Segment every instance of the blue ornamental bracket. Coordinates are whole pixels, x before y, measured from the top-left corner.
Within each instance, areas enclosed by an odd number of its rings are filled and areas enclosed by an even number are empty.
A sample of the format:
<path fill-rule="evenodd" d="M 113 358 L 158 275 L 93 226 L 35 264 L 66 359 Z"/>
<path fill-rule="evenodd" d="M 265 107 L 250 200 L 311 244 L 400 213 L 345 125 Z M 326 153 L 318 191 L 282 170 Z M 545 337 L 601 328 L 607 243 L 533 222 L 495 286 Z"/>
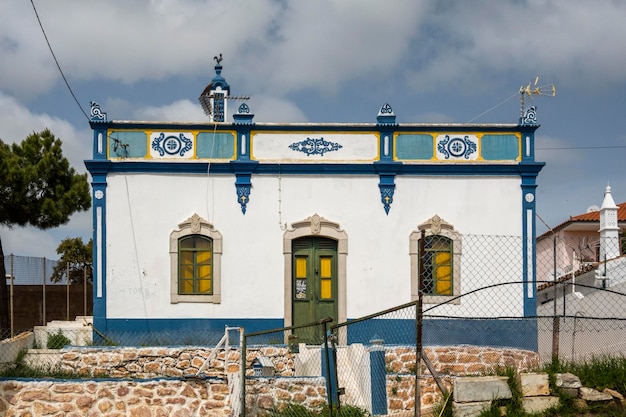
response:
<path fill-rule="evenodd" d="M 401 162 L 379 162 L 374 164 L 375 167 L 379 175 L 379 185 L 378 183 L 382 203 L 386 214 L 388 215 L 392 204 L 396 185 L 395 184 L 395 177 L 402 164 Z"/>
<path fill-rule="evenodd" d="M 251 185 L 252 187 L 251 178 L 252 173 L 258 164 L 258 161 L 231 161 L 231 167 L 235 174 L 236 179 L 235 184 L 237 196 L 237 202 L 240 204 L 242 213 L 245 215 L 247 210 L 247 205 L 249 201 L 250 197 Z"/>
<path fill-rule="evenodd" d="M 245 215 L 250 194 L 251 186 L 251 175 L 247 174 L 240 174 L 236 176 L 236 184 L 237 200 L 241 207 L 242 213 Z"/>
<path fill-rule="evenodd" d="M 394 181 L 395 177 L 391 177 L 388 181 L 384 181 L 388 178 L 381 176 L 379 186 L 381 197 L 381 201 L 383 204 L 384 209 L 387 215 L 388 215 L 391 205 L 393 202 L 393 197 L 395 189 L 395 185 Z"/>

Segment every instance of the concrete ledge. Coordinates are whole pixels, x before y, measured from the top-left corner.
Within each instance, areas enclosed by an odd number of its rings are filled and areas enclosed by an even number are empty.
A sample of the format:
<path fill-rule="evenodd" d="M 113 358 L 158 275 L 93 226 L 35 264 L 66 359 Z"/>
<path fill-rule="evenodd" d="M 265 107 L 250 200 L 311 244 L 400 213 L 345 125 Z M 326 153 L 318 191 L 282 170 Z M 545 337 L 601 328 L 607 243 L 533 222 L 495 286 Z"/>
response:
<path fill-rule="evenodd" d="M 524 397 L 522 400 L 522 405 L 525 412 L 530 413 L 537 413 L 542 412 L 546 410 L 559 404 L 559 397 L 543 396 L 538 396 L 536 397 Z"/>
<path fill-rule="evenodd" d="M 486 377 L 468 377 L 458 378 L 454 380 L 454 401 L 458 403 L 471 402 L 490 401 L 498 399 L 508 399 L 512 398 L 512 394 L 508 384 L 508 377 L 488 376 Z"/>
<path fill-rule="evenodd" d="M 549 382 L 549 377 L 547 373 L 520 373 L 520 378 L 522 393 L 523 397 L 546 396 L 550 395 Z"/>
<path fill-rule="evenodd" d="M 491 406 L 491 401 L 485 401 L 481 402 L 461 403 L 453 403 L 453 415 L 456 417 L 473 417 L 477 416 L 485 410 Z"/>
<path fill-rule="evenodd" d="M 33 346 L 34 342 L 34 336 L 32 332 L 23 332 L 12 338 L 0 341 L 0 364 L 6 364 L 15 362 L 19 354 L 23 349 L 27 349 Z"/>

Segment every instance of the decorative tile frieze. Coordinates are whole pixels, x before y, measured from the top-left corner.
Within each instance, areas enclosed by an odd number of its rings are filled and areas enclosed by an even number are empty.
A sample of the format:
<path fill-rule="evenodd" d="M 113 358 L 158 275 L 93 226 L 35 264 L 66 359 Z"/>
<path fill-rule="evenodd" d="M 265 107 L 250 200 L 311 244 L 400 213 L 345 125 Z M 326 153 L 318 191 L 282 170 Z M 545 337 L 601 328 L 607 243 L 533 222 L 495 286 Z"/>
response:
<path fill-rule="evenodd" d="M 474 135 L 439 135 L 436 139 L 437 159 L 452 160 L 476 160 L 478 156 L 477 151 L 478 138 Z"/>
<path fill-rule="evenodd" d="M 189 158 L 193 157 L 193 150 L 194 146 L 193 135 L 188 132 L 161 132 L 151 134 L 151 156 L 155 158 Z"/>
<path fill-rule="evenodd" d="M 308 156 L 313 155 L 319 155 L 323 157 L 324 153 L 336 151 L 344 147 L 339 143 L 327 141 L 322 137 L 320 138 L 307 138 L 302 141 L 293 143 L 288 147 L 295 151 L 304 153 Z"/>

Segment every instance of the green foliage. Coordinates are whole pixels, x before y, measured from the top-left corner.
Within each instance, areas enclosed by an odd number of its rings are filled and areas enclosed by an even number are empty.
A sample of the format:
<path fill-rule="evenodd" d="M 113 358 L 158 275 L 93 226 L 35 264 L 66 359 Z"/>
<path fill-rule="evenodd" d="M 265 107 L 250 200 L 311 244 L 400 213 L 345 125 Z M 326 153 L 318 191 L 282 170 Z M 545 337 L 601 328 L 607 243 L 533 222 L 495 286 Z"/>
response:
<path fill-rule="evenodd" d="M 11 366 L 3 368 L 0 372 L 0 378 L 47 378 L 70 379 L 75 379 L 78 377 L 71 373 L 61 371 L 59 367 L 48 367 L 34 368 L 25 364 L 24 360 L 28 350 L 23 348 L 18 354 L 14 364 Z"/>
<path fill-rule="evenodd" d="M 87 174 L 78 174 L 63 155 L 61 147 L 62 142 L 46 129 L 39 133 L 32 133 L 20 144 L 13 143 L 10 146 L 0 141 L 0 201 L 4 201 L 0 208 L 0 224 L 9 226 L 14 225 L 23 226 L 29 224 L 41 229 L 56 227 L 67 222 L 72 213 L 89 209 L 91 205 L 91 200 Z"/>
<path fill-rule="evenodd" d="M 268 414 L 269 417 L 330 417 L 329 409 L 326 405 L 320 410 L 311 410 L 301 404 L 287 403 L 277 407 Z M 333 413 L 333 417 L 367 417 L 371 416 L 367 411 L 355 406 L 349 405 L 342 405 L 339 409 L 335 408 Z"/>
<path fill-rule="evenodd" d="M 57 334 L 49 334 L 47 341 L 47 349 L 60 349 L 67 345 L 71 345 L 71 340 L 64 335 L 59 328 Z"/>
<path fill-rule="evenodd" d="M 453 417 L 452 402 L 454 401 L 451 401 L 452 393 L 448 393 L 443 396 L 442 400 L 437 403 L 433 405 L 433 416 L 440 417 Z"/>
<path fill-rule="evenodd" d="M 594 356 L 581 362 L 554 361 L 545 367 L 545 371 L 553 374 L 558 373 L 564 373 L 568 372 L 578 376 L 584 386 L 591 387 L 600 390 L 610 388 L 618 391 L 622 393 L 626 392 L 626 359 L 623 355 L 617 356 L 601 355 L 599 356 Z"/>
<path fill-rule="evenodd" d="M 267 415 L 270 417 L 315 417 L 320 415 L 311 410 L 300 404 L 291 403 L 287 403 L 282 406 L 276 407 Z"/>
<path fill-rule="evenodd" d="M 39 133 L 32 133 L 20 143 L 7 144 L 0 140 L 0 224 L 9 227 L 16 225 L 22 226 L 29 225 L 45 230 L 67 223 L 74 212 L 88 210 L 91 206 L 91 196 L 86 174 L 78 174 L 63 155 L 61 147 L 62 142 L 46 129 Z M 7 288 L 6 283 L 3 278 L 0 282 L 0 328 L 10 328 L 9 318 Z M 0 276 L 4 277 L 6 273 L 4 263 L 0 261 Z M 4 257 L 0 238 L 0 259 Z"/>
<path fill-rule="evenodd" d="M 69 272 L 70 284 L 77 284 L 82 283 L 86 275 L 87 281 L 92 283 L 92 254 L 93 242 L 91 238 L 86 245 L 81 238 L 66 238 L 58 245 L 56 252 L 62 256 L 55 266 L 51 278 L 52 282 L 60 282 Z"/>

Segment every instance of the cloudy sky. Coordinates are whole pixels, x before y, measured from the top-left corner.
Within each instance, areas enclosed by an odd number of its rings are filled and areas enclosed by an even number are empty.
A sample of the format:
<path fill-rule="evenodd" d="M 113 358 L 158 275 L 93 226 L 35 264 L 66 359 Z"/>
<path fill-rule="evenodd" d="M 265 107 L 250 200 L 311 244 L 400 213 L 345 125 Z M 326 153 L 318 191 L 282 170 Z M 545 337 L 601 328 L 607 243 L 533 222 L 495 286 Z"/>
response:
<path fill-rule="evenodd" d="M 626 37 L 626 2 L 619 0 L 418 0 L 325 0 L 311 1 L 289 0 L 82 0 L 2 0 L 0 4 L 0 138 L 5 142 L 19 142 L 32 132 L 49 128 L 64 142 L 64 153 L 79 172 L 86 172 L 83 161 L 91 157 L 92 134 L 84 113 L 93 99 L 113 120 L 206 120 L 196 98 L 214 75 L 214 56 L 223 53 L 224 74 L 234 95 L 251 95 L 249 103 L 257 122 L 373 122 L 382 103 L 390 103 L 400 123 L 446 122 L 517 123 L 520 112 L 519 87 L 539 78 L 538 86 L 556 84 L 557 97 L 536 97 L 532 104 L 538 106 L 537 159 L 548 163 L 538 178 L 537 212 L 551 227 L 600 203 L 607 183 L 611 185 L 616 202 L 626 202 L 626 54 L 623 44 Z M 56 247 L 63 238 L 81 236 L 87 241 L 91 233 L 91 213 L 75 214 L 68 225 L 46 232 L 25 228 L 0 229 L 5 254 L 56 257 Z M 81 107 L 74 101 L 55 63 L 38 22 L 35 9 L 62 70 Z M 548 230 L 538 221 L 538 234 Z"/>

